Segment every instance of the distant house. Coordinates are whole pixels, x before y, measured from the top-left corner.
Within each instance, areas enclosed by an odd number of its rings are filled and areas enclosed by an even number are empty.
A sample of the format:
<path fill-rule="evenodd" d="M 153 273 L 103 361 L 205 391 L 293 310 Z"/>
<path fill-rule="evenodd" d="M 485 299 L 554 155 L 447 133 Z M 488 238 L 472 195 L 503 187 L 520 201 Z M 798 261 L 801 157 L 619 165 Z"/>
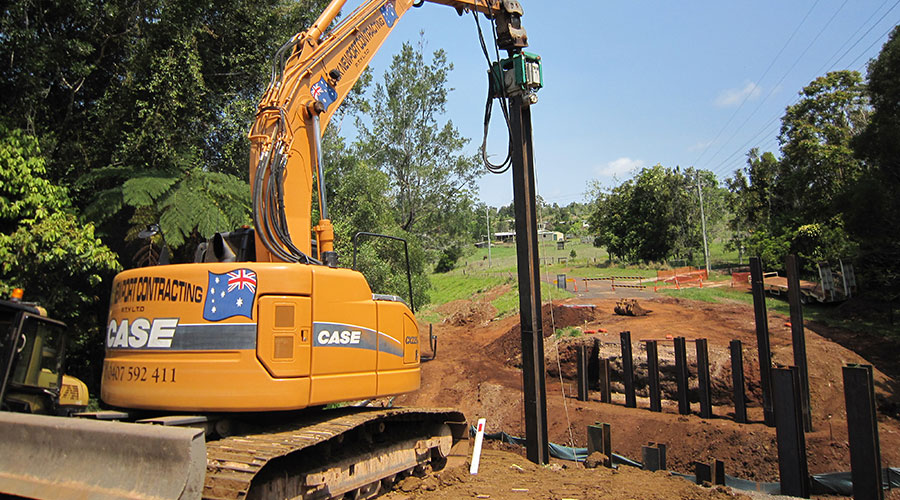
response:
<path fill-rule="evenodd" d="M 538 230 L 538 237 L 540 241 L 550 241 L 557 242 L 566 240 L 565 235 L 561 232 L 556 231 Z M 495 232 L 494 237 L 497 241 L 506 242 L 514 241 L 516 234 L 513 230 L 513 232 Z"/>
<path fill-rule="evenodd" d="M 514 240 L 516 234 L 513 230 L 512 232 L 494 232 L 494 238 L 499 241 L 504 242 L 509 242 Z"/>
<path fill-rule="evenodd" d="M 565 241 L 565 237 L 562 232 L 554 231 L 538 230 L 538 236 L 541 241 L 555 241 L 553 242 Z"/>

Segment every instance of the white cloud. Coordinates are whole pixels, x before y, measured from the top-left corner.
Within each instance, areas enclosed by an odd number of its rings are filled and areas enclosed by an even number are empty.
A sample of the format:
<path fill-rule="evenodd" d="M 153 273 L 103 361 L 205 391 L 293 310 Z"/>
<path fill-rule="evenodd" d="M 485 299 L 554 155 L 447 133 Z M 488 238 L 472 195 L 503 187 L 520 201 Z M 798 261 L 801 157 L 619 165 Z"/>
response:
<path fill-rule="evenodd" d="M 644 166 L 645 163 L 641 160 L 636 160 L 626 157 L 622 157 L 609 162 L 604 166 L 598 166 L 596 169 L 598 175 L 605 176 L 617 176 L 629 173 Z"/>
<path fill-rule="evenodd" d="M 740 105 L 746 99 L 757 99 L 761 94 L 763 89 L 753 82 L 748 82 L 743 88 L 735 89 L 728 89 L 720 92 L 715 101 L 715 105 L 719 107 L 730 107 Z"/>
<path fill-rule="evenodd" d="M 713 141 L 708 141 L 704 142 L 702 141 L 688 147 L 688 151 L 690 152 L 694 152 L 704 150 L 713 144 Z"/>

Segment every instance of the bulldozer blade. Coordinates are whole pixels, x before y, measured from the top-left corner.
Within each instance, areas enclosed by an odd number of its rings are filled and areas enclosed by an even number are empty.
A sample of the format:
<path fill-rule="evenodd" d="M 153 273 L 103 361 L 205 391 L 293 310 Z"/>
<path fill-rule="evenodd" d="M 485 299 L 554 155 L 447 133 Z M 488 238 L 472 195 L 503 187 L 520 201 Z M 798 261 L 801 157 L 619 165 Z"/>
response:
<path fill-rule="evenodd" d="M 206 444 L 202 429 L 87 420 L 72 418 L 0 412 L 0 493 L 40 499 L 84 498 L 101 499 L 140 498 L 201 498 L 206 470 Z"/>

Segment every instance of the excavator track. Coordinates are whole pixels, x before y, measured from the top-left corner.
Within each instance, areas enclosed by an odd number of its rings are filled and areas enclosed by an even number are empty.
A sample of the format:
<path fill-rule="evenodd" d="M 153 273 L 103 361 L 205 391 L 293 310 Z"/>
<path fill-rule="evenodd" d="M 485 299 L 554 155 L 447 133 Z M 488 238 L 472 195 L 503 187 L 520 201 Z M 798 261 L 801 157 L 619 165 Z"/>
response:
<path fill-rule="evenodd" d="M 217 499 L 276 498 L 327 499 L 349 495 L 353 498 L 372 498 L 397 477 L 430 467 L 437 468 L 465 460 L 468 444 L 467 425 L 463 413 L 454 410 L 431 408 L 356 408 L 322 411 L 257 434 L 250 433 L 207 442 L 207 471 L 202 498 Z"/>

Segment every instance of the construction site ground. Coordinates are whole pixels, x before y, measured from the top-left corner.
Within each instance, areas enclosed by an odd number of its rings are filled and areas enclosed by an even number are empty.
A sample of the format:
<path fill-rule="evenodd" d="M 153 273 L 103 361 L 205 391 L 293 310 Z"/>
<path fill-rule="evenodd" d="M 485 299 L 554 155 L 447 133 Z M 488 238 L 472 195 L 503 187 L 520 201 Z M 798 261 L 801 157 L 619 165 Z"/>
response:
<path fill-rule="evenodd" d="M 763 424 L 753 310 L 746 303 L 716 304 L 678 299 L 635 290 L 622 296 L 640 296 L 640 304 L 653 312 L 640 318 L 614 315 L 615 294 L 604 293 L 597 286 L 595 292 L 544 305 L 542 312 L 545 343 L 547 404 L 550 442 L 586 447 L 586 427 L 599 421 L 611 424 L 613 452 L 640 461 L 641 446 L 653 442 L 667 444 L 668 469 L 693 474 L 693 461 L 723 460 L 728 475 L 760 482 L 779 481 L 775 429 Z M 395 404 L 410 406 L 438 406 L 459 408 L 472 424 L 480 417 L 487 418 L 487 431 L 524 436 L 524 420 L 518 315 L 498 319 L 490 300 L 507 290 L 501 287 L 472 299 L 449 302 L 438 309 L 445 320 L 432 326 L 438 339 L 436 359 L 423 363 L 422 389 L 396 399 Z M 521 447 L 489 442 L 477 476 L 470 476 L 467 470 L 457 469 L 422 478 L 409 478 L 388 498 L 725 498 L 733 493 L 724 488 L 700 488 L 683 479 L 622 467 L 616 472 L 606 469 L 586 469 L 579 463 L 553 460 L 550 467 L 538 467 L 528 462 Z M 810 474 L 845 471 L 850 469 L 841 367 L 848 363 L 874 364 L 882 459 L 882 466 L 900 466 L 900 430 L 897 353 L 900 343 L 806 323 L 813 431 L 805 436 Z M 692 397 L 692 415 L 678 415 L 675 395 L 673 348 L 670 339 L 675 336 L 708 339 L 715 418 L 701 419 L 696 396 Z M 600 403 L 596 390 L 585 403 L 575 400 L 575 354 L 578 343 L 594 346 L 596 339 L 602 357 L 611 357 L 613 404 Z M 751 424 L 733 422 L 729 341 L 742 340 Z M 657 413 L 649 411 L 643 339 L 659 339 L 664 411 Z M 626 408 L 620 376 L 619 332 L 628 330 L 633 336 L 638 408 Z M 769 312 L 772 357 L 776 366 L 792 365 L 789 319 Z M 687 345 L 693 387 L 697 387 L 694 345 Z M 424 356 L 430 355 L 428 325 L 419 325 Z M 556 329 L 578 326 L 585 335 L 557 337 Z M 886 492 L 887 499 L 900 499 L 900 490 Z"/>

